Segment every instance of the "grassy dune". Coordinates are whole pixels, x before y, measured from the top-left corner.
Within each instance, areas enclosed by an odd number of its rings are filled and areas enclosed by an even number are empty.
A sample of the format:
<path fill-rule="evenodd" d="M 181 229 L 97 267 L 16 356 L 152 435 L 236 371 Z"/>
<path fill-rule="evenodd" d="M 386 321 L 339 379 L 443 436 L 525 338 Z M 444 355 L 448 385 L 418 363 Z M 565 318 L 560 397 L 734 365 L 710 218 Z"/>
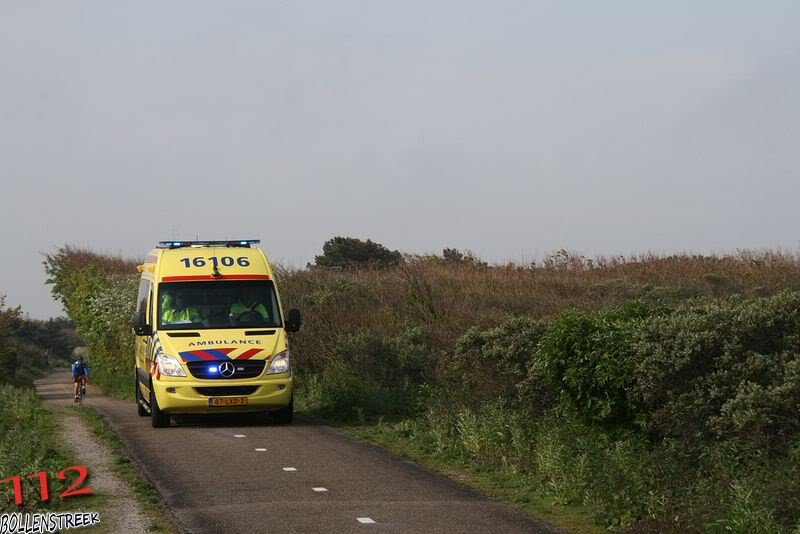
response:
<path fill-rule="evenodd" d="M 291 339 L 301 404 L 308 412 L 357 427 L 359 434 L 445 470 L 472 474 L 489 492 L 529 510 L 578 510 L 575 515 L 548 513 L 563 525 L 588 514 L 600 526 L 625 531 L 791 532 L 800 528 L 800 262 L 795 254 L 765 251 L 713 257 L 683 255 L 588 259 L 560 252 L 535 265 L 488 266 L 471 258 L 408 257 L 401 265 L 384 269 L 310 270 L 279 269 L 277 275 L 285 305 L 303 309 L 307 325 Z M 54 290 L 92 350 L 97 376 L 108 385 L 127 383 L 132 352 L 128 323 L 137 281 L 132 262 L 64 248 L 47 259 Z"/>
<path fill-rule="evenodd" d="M 368 269 L 341 272 L 320 270 L 279 270 L 280 290 L 288 306 L 300 307 L 304 312 L 307 326 L 304 333 L 296 336 L 295 345 L 303 349 L 298 352 L 308 365 L 332 354 L 333 341 L 346 332 L 368 332 L 385 336 L 396 336 L 410 325 L 420 325 L 429 329 L 428 338 L 434 350 L 450 350 L 457 339 L 472 327 L 486 328 L 498 325 L 507 318 L 521 316 L 537 319 L 550 319 L 567 310 L 594 311 L 639 298 L 657 299 L 668 302 L 680 302 L 692 297 L 733 295 L 766 296 L 788 289 L 800 290 L 800 259 L 793 253 L 747 252 L 725 257 L 677 255 L 665 257 L 652 255 L 638 257 L 588 259 L 561 252 L 533 266 L 508 265 L 487 267 L 470 263 L 449 263 L 433 258 L 421 258 L 394 269 Z"/>
<path fill-rule="evenodd" d="M 798 415 L 800 408 L 798 322 L 800 263 L 795 255 L 766 252 L 723 257 L 671 256 L 590 260 L 561 254 L 540 265 L 491 267 L 421 259 L 394 269 L 335 272 L 308 270 L 281 273 L 282 293 L 289 304 L 304 310 L 308 324 L 293 340 L 305 408 L 310 412 L 357 426 L 360 435 L 430 463 L 470 472 L 475 478 L 499 472 L 491 492 L 545 515 L 541 502 L 572 510 L 588 510 L 598 525 L 633 531 L 674 531 L 777 532 L 793 530 L 800 519 Z"/>

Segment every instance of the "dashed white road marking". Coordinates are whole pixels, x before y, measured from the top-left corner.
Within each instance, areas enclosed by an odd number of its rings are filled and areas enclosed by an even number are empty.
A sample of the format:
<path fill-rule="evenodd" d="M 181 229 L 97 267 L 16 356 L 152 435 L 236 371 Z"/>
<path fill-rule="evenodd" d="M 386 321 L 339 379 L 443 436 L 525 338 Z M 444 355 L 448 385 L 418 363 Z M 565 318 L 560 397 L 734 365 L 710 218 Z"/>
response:
<path fill-rule="evenodd" d="M 327 488 L 321 487 L 313 487 L 312 490 L 316 492 L 326 492 L 328 491 Z"/>
<path fill-rule="evenodd" d="M 298 470 L 294 467 L 285 467 L 284 466 L 283 471 L 296 471 Z"/>
<path fill-rule="evenodd" d="M 355 519 L 359 522 L 363 524 L 374 524 L 375 522 L 374 520 L 368 517 L 360 517 Z"/>
<path fill-rule="evenodd" d="M 265 448 L 255 448 L 255 451 L 260 452 L 265 452 L 268 450 Z"/>
<path fill-rule="evenodd" d="M 244 438 L 247 436 L 243 434 L 234 434 L 233 437 L 238 438 Z"/>

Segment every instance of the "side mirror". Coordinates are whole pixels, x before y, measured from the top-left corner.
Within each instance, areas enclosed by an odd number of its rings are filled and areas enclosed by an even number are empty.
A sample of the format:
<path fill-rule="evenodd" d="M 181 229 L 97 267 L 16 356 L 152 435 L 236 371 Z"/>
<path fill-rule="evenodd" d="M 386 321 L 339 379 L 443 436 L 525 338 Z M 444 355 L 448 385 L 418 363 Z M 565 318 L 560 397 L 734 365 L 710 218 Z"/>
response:
<path fill-rule="evenodd" d="M 284 326 L 286 331 L 292 333 L 299 331 L 303 323 L 302 316 L 301 312 L 297 309 L 290 309 L 287 314 Z"/>
<path fill-rule="evenodd" d="M 132 326 L 133 330 L 136 335 L 149 335 L 153 332 L 151 326 L 146 323 L 145 318 L 145 311 L 134 313 L 132 320 Z"/>

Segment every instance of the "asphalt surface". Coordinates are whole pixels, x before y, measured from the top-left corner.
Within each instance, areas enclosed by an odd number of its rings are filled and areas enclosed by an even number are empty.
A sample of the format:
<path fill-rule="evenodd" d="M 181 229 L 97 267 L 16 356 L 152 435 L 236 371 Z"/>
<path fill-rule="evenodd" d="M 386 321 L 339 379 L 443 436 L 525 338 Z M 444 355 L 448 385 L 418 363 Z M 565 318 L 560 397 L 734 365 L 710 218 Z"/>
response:
<path fill-rule="evenodd" d="M 277 425 L 262 417 L 238 415 L 233 418 L 219 416 L 174 418 L 171 428 L 152 429 L 149 418 L 137 417 L 135 403 L 111 399 L 90 386 L 85 403 L 100 411 L 127 446 L 132 459 L 157 488 L 180 528 L 191 533 L 355 533 L 386 532 L 411 533 L 546 533 L 558 531 L 492 500 L 461 484 L 382 449 L 356 440 L 330 427 L 299 416 L 291 426 Z M 57 373 L 37 382 L 37 390 L 42 398 L 72 404 L 71 379 L 68 372 Z"/>

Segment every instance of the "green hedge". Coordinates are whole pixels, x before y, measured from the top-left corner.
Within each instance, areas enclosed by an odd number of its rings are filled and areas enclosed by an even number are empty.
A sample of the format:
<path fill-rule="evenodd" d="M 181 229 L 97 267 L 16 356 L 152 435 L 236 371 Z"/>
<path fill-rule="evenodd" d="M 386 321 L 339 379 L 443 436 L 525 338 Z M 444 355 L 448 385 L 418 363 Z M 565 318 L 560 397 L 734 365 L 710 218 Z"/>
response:
<path fill-rule="evenodd" d="M 111 393 L 121 396 L 132 396 L 132 381 L 134 362 L 134 337 L 131 330 L 130 319 L 134 311 L 138 280 L 134 262 L 122 260 L 114 257 L 102 256 L 68 247 L 64 247 L 46 257 L 45 267 L 54 297 L 61 301 L 66 311 L 89 350 L 88 361 L 92 370 L 92 380 Z"/>

